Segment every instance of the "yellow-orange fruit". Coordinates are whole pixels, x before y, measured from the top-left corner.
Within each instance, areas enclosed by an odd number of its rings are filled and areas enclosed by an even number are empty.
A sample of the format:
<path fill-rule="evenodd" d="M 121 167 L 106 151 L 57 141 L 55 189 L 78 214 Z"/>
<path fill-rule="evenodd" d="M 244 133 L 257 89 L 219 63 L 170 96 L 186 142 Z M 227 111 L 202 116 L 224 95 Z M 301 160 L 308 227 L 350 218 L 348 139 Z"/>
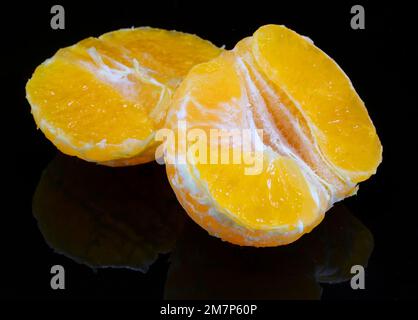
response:
<path fill-rule="evenodd" d="M 110 165 L 127 165 L 146 162 L 154 159 L 154 153 L 157 143 L 154 138 L 155 132 L 163 125 L 173 92 L 192 66 L 209 60 L 217 56 L 221 50 L 210 43 L 194 35 L 173 31 L 150 28 L 125 29 L 105 34 L 97 38 L 87 38 L 72 46 L 60 50 L 37 68 L 26 86 L 27 98 L 31 106 L 31 110 L 37 125 L 49 139 L 64 153 L 76 156 L 85 160 Z"/>
<path fill-rule="evenodd" d="M 335 202 L 353 194 L 357 191 L 357 184 L 373 175 L 381 160 L 382 148 L 378 137 L 363 102 L 356 92 L 347 76 L 334 61 L 314 45 L 312 41 L 283 26 L 267 25 L 258 29 L 253 36 L 240 41 L 233 50 L 224 52 L 216 58 L 193 68 L 177 90 L 167 120 L 168 127 L 178 129 L 180 120 L 185 123 L 188 131 L 198 129 L 210 135 L 211 130 L 251 130 L 261 129 L 263 134 L 256 133 L 262 145 L 256 149 L 243 150 L 243 154 L 256 153 L 261 156 L 262 170 L 252 176 L 245 171 L 249 165 L 243 162 L 223 164 L 210 162 L 188 161 L 184 163 L 167 158 L 167 171 L 170 182 L 179 200 L 190 216 L 211 234 L 234 244 L 256 246 L 273 246 L 287 244 L 297 239 L 320 223 L 325 213 Z M 210 143 L 206 141 L 210 153 L 220 147 L 216 139 Z M 229 144 L 230 151 L 243 147 Z M 197 141 L 186 141 L 187 147 L 191 146 Z"/>

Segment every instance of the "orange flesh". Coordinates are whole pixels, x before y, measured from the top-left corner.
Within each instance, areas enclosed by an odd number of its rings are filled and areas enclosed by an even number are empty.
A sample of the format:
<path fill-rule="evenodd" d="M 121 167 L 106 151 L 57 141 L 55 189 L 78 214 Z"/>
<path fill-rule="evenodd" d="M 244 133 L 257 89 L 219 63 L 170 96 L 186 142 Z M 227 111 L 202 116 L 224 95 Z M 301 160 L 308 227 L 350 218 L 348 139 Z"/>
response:
<path fill-rule="evenodd" d="M 297 228 L 302 221 L 309 224 L 316 219 L 316 204 L 310 192 L 309 186 L 300 169 L 293 160 L 280 156 L 270 161 L 265 161 L 263 171 L 256 175 L 245 175 L 245 165 L 231 164 L 216 166 L 210 164 L 197 166 L 201 183 L 205 182 L 209 192 L 216 206 L 231 214 L 231 217 L 240 223 L 258 229 L 268 229 L 272 226 L 286 226 L 287 230 L 291 231 Z M 294 215 L 287 214 L 291 211 Z M 295 223 L 295 215 L 297 218 Z"/>

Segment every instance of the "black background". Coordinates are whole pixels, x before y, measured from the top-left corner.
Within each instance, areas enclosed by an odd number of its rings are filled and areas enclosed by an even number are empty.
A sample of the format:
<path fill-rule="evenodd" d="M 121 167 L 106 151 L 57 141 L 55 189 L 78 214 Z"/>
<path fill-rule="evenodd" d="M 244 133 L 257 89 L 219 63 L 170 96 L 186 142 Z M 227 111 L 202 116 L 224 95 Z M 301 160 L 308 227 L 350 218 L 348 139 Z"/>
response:
<path fill-rule="evenodd" d="M 50 28 L 50 7 L 57 3 L 27 4 L 2 4 L 1 86 L 3 90 L 1 151 L 3 179 L 2 204 L 0 228 L 1 240 L 0 293 L 2 297 L 58 298 L 79 297 L 127 297 L 151 299 L 162 299 L 169 256 L 164 255 L 144 274 L 128 270 L 92 270 L 52 251 L 45 242 L 32 215 L 32 196 L 43 170 L 58 151 L 35 126 L 25 95 L 25 85 L 37 65 L 55 53 L 57 49 L 73 44 L 88 36 L 96 36 L 109 31 L 132 26 L 151 26 L 194 33 L 230 50 L 239 39 L 252 34 L 259 26 L 269 23 L 283 24 L 313 39 L 314 43 L 336 60 L 350 78 L 359 94 L 365 102 L 383 145 L 383 161 L 376 175 L 361 185 L 358 196 L 344 200 L 345 205 L 373 233 L 375 245 L 367 270 L 366 291 L 352 291 L 348 283 L 324 286 L 323 299 L 394 299 L 417 298 L 418 280 L 416 265 L 418 229 L 416 222 L 417 208 L 415 200 L 416 184 L 413 175 L 416 167 L 414 153 L 417 147 L 415 130 L 416 88 L 417 31 L 412 9 L 400 2 L 393 3 L 337 2 L 262 1 L 242 2 L 217 1 L 213 2 L 150 1 L 85 2 L 78 5 L 68 2 L 61 2 L 65 9 L 66 30 L 54 30 Z M 67 288 L 64 292 L 50 290 L 50 266 L 61 263 L 67 270 Z M 350 26 L 350 7 L 355 4 L 363 4 L 366 12 L 366 30 L 353 30 Z"/>

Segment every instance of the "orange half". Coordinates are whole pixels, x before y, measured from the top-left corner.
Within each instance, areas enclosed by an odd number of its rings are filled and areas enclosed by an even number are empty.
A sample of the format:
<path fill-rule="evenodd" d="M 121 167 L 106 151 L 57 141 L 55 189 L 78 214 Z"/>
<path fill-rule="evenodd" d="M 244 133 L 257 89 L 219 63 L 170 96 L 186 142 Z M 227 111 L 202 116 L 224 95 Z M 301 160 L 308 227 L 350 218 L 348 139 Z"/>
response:
<path fill-rule="evenodd" d="M 357 183 L 366 179 L 372 175 L 381 161 L 381 144 L 365 107 L 348 78 L 333 60 L 313 45 L 312 41 L 282 26 L 269 25 L 260 28 L 253 36 L 240 41 L 233 50 L 224 52 L 216 58 L 193 68 L 176 92 L 167 119 L 168 126 L 177 130 L 181 121 L 188 131 L 199 129 L 209 134 L 215 129 L 224 130 L 250 130 L 259 140 L 258 147 L 246 149 L 243 144 L 228 144 L 230 153 L 239 148 L 245 156 L 255 151 L 262 159 L 260 169 L 250 175 L 246 170 L 256 163 L 227 163 L 211 162 L 208 155 L 208 162 L 190 161 L 193 157 L 182 163 L 168 151 L 166 157 L 168 178 L 179 200 L 190 216 L 211 234 L 235 244 L 254 246 L 273 246 L 287 244 L 296 240 L 320 223 L 325 213 L 335 202 L 353 194 L 357 191 Z M 206 144 L 209 154 L 221 148 L 218 140 L 206 139 L 202 144 Z M 185 142 L 189 148 L 197 141 L 193 140 Z M 175 149 L 169 144 L 168 150 Z M 200 155 L 196 153 L 196 158 L 201 159 Z"/>
<path fill-rule="evenodd" d="M 149 28 L 125 29 L 105 34 L 97 38 L 88 38 L 72 46 L 60 50 L 37 68 L 26 86 L 27 96 L 36 124 L 53 143 L 63 152 L 89 161 L 112 165 L 126 165 L 145 162 L 153 160 L 157 143 L 154 139 L 155 131 L 162 127 L 174 91 L 192 66 L 218 56 L 221 50 L 209 42 L 194 35 L 173 31 Z"/>

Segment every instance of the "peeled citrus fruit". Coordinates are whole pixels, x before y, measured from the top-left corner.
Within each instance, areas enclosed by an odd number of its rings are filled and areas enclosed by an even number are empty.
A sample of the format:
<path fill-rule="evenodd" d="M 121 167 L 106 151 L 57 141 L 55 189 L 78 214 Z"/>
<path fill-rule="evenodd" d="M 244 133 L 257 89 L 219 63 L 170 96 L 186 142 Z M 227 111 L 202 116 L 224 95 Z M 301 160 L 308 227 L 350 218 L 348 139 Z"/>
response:
<path fill-rule="evenodd" d="M 192 66 L 218 56 L 221 50 L 210 43 L 194 35 L 179 32 L 148 28 L 135 29 L 125 29 L 105 34 L 97 38 L 87 38 L 72 46 L 60 50 L 37 68 L 26 86 L 27 98 L 37 125 L 50 140 L 63 152 L 89 161 L 112 165 L 125 165 L 146 162 L 154 159 L 154 153 L 157 143 L 154 139 L 155 132 L 163 125 L 168 107 L 175 89 Z"/>
<path fill-rule="evenodd" d="M 253 35 L 240 41 L 233 50 L 224 52 L 211 61 L 194 66 L 176 92 L 167 119 L 167 125 L 176 132 L 176 141 L 180 141 L 179 126 L 185 126 L 187 138 L 192 130 L 199 130 L 209 135 L 215 129 L 227 131 L 249 131 L 254 133 L 255 142 L 246 148 L 243 143 L 227 142 L 227 154 L 239 149 L 243 152 L 232 162 L 211 161 L 210 155 L 223 147 L 219 140 L 210 138 L 202 142 L 197 139 L 188 139 L 184 142 L 187 148 L 173 148 L 170 143 L 166 153 L 167 171 L 170 182 L 179 200 L 190 216 L 211 234 L 235 244 L 257 246 L 273 246 L 287 244 L 296 240 L 319 224 L 327 210 L 337 201 L 356 193 L 358 183 L 365 180 L 375 173 L 381 159 L 382 147 L 364 104 L 341 68 L 309 39 L 283 26 L 269 25 L 259 28 Z M 197 143 L 207 146 L 208 162 L 200 161 L 204 147 L 189 158 L 182 153 Z M 254 159 L 260 159 L 258 172 L 248 173 L 248 163 L 239 160 L 254 154 Z"/>

